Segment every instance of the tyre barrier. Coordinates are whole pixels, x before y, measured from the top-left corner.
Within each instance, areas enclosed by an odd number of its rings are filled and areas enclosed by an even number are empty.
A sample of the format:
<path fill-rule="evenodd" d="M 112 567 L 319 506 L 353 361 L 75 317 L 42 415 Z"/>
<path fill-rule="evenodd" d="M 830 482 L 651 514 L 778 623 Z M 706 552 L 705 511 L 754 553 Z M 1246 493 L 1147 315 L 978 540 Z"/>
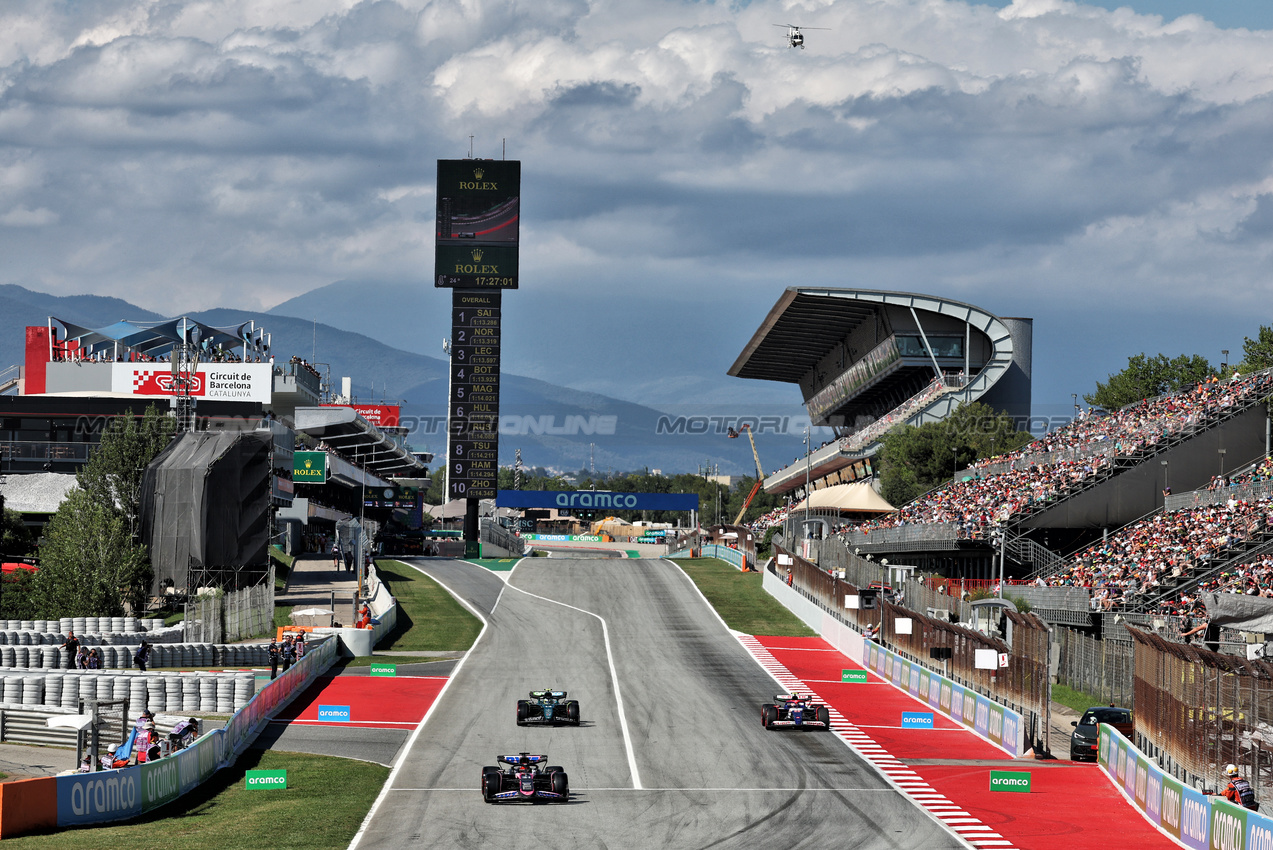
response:
<path fill-rule="evenodd" d="M 255 675 L 250 673 L 184 673 L 178 676 L 132 673 L 125 675 L 113 675 L 92 671 L 51 671 L 32 676 L 30 670 L 0 670 L 0 703 L 77 709 L 81 700 L 93 698 L 99 700 L 128 699 L 131 706 L 156 711 L 231 714 L 249 702 L 255 692 Z"/>
<path fill-rule="evenodd" d="M 221 768 L 231 766 L 279 709 L 329 668 L 337 656 L 337 641 L 333 638 L 316 640 L 300 661 L 261 690 L 231 717 L 224 728 L 205 733 L 193 745 L 168 757 L 136 766 L 115 770 L 40 778 L 0 784 L 0 805 L 5 805 L 6 818 L 0 820 L 0 839 L 27 832 L 124 820 L 157 809 L 199 786 Z M 9 801 L 21 795 L 22 817 L 10 821 L 7 816 L 13 806 Z M 47 708 L 54 713 L 66 710 Z"/>
<path fill-rule="evenodd" d="M 152 644 L 149 667 L 239 667 L 252 666 L 261 667 L 269 665 L 267 644 L 214 645 L 210 644 L 174 644 Z M 0 667 L 52 670 L 67 670 L 69 660 L 68 651 L 50 642 L 37 644 L 0 644 Z M 98 651 L 100 669 L 128 669 L 135 666 L 132 659 L 140 644 L 129 644 L 91 646 Z M 57 634 L 50 638 L 61 638 Z"/>
<path fill-rule="evenodd" d="M 157 618 L 140 618 L 130 617 L 67 617 L 51 620 L 0 620 L 0 631 L 34 631 L 44 633 L 66 633 L 73 630 L 77 634 L 90 634 L 111 633 L 132 634 L 140 631 L 155 632 L 164 629 L 164 620 Z"/>

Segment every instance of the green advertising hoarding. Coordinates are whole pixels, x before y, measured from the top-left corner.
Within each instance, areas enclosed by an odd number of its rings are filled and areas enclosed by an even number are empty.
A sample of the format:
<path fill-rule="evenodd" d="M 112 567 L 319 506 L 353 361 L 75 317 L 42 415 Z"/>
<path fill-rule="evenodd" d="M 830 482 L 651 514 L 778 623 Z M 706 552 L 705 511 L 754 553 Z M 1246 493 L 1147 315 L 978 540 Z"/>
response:
<path fill-rule="evenodd" d="M 327 480 L 327 456 L 325 451 L 295 451 L 293 455 L 293 482 L 298 483 L 306 483 L 325 484 Z"/>
<path fill-rule="evenodd" d="M 396 664 L 386 663 L 372 663 L 370 667 L 370 676 L 381 676 L 396 677 Z"/>
<path fill-rule="evenodd" d="M 867 683 L 869 678 L 866 670 L 854 670 L 844 669 L 842 672 L 842 682 L 847 683 Z"/>
<path fill-rule="evenodd" d="M 989 790 L 993 792 L 1006 792 L 1031 793 L 1031 773 L 1018 771 L 991 770 Z"/>
<path fill-rule="evenodd" d="M 246 770 L 245 786 L 247 790 L 287 790 L 286 770 Z"/>

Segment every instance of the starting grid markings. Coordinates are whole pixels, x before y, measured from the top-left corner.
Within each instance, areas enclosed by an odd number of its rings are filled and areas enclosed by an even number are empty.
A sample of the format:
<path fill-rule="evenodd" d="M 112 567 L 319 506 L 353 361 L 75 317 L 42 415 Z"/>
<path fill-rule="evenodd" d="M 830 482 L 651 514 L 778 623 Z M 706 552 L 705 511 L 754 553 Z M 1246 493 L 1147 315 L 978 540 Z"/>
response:
<path fill-rule="evenodd" d="M 916 773 L 886 751 L 857 726 L 849 721 L 804 682 L 791 674 L 758 640 L 748 635 L 740 635 L 738 639 L 742 645 L 765 670 L 789 693 L 807 694 L 827 706 L 831 717 L 832 732 L 885 777 L 888 781 L 930 814 L 957 836 L 975 847 L 990 850 L 1016 850 L 1011 842 L 938 792 Z"/>

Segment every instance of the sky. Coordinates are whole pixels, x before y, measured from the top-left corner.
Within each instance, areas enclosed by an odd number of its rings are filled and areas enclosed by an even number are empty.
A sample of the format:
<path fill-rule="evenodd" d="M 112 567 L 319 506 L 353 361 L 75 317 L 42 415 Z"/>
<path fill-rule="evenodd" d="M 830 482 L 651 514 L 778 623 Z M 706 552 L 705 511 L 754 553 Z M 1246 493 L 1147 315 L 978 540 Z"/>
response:
<path fill-rule="evenodd" d="M 1134 0 L 1129 4 L 1031 0 L 805 0 L 734 2 L 527 0 L 96 0 L 92 3 L 10 0 L 0 5 L 0 280 L 55 294 L 111 294 L 168 316 L 216 306 L 260 310 L 341 279 L 394 288 L 431 285 L 435 160 L 473 155 L 523 160 L 521 290 L 505 295 L 505 370 L 654 405 L 798 403 L 794 387 L 725 378 L 725 372 L 786 286 L 847 286 L 943 294 L 1005 316 L 1033 317 L 1035 411 L 1059 413 L 1138 352 L 1199 353 L 1216 362 L 1270 320 L 1270 254 L 1273 247 L 1273 13 L 1267 0 Z M 390 342 L 437 356 L 448 322 L 448 296 L 438 291 L 418 318 L 418 333 Z M 809 26 L 805 50 L 787 49 L 779 23 Z M 394 302 L 368 296 L 367 311 L 396 312 Z"/>

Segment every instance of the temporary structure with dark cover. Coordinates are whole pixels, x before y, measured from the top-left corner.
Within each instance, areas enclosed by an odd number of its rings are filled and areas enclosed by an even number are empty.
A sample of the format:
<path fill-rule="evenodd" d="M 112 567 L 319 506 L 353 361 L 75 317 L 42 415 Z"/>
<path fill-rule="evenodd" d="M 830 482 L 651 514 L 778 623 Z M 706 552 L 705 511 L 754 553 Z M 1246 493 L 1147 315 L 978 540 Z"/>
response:
<path fill-rule="evenodd" d="M 267 563 L 270 457 L 271 434 L 267 431 L 188 432 L 179 436 L 148 466 L 143 479 L 143 539 L 148 545 L 154 576 L 154 593 L 168 585 L 187 590 L 191 570 L 239 570 L 244 567 L 265 567 Z"/>

